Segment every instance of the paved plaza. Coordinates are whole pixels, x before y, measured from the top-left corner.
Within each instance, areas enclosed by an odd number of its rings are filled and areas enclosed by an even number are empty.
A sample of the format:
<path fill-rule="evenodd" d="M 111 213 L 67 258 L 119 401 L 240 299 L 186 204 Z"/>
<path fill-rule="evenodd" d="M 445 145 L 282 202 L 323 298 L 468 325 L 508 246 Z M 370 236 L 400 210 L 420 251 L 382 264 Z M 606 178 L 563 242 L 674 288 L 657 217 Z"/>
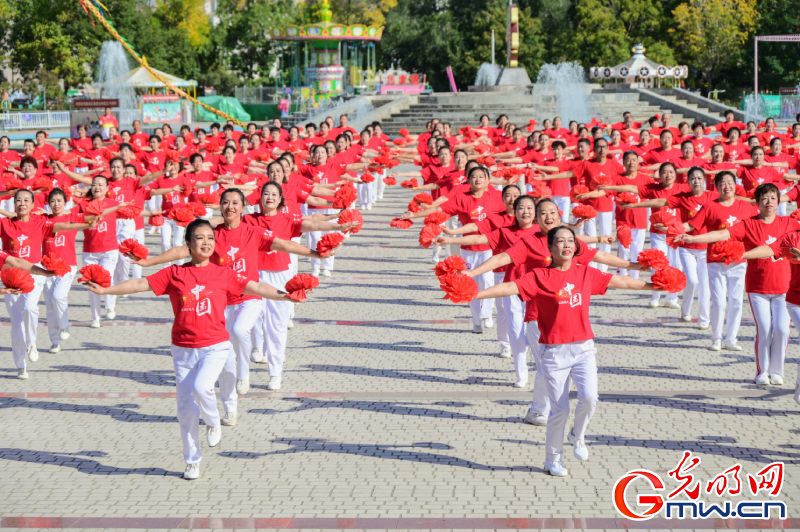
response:
<path fill-rule="evenodd" d="M 586 435 L 591 460 L 579 463 L 566 445 L 567 478 L 552 478 L 543 472 L 545 428 L 522 423 L 530 401 L 535 365 L 526 389 L 514 389 L 513 361 L 499 358 L 494 328 L 482 335 L 470 334 L 469 307 L 444 301 L 432 270 L 431 253 L 417 244 L 420 221 L 409 231 L 390 228 L 389 219 L 402 213 L 412 194 L 394 186 L 373 210 L 364 212 L 365 227 L 339 250 L 334 272 L 297 311 L 294 330 L 290 330 L 282 391 L 267 392 L 267 365 L 251 364 L 251 393 L 240 398 L 238 427 L 224 427 L 221 445 L 210 450 L 203 441 L 202 478 L 193 482 L 184 480 L 169 343 L 172 312 L 168 299 L 141 294 L 118 301 L 116 320 L 90 330 L 87 291 L 76 285 L 71 294 L 72 335 L 59 355 L 48 354 L 44 301 L 40 301 L 39 362 L 29 365 L 30 380 L 18 381 L 11 357 L 9 321 L 5 306 L 0 306 L 0 427 L 0 528 L 242 528 L 374 529 L 587 528 L 784 528 L 800 526 L 800 521 L 686 520 L 626 521 L 612 507 L 613 484 L 629 470 L 644 468 L 659 474 L 670 491 L 680 484 L 668 475 L 688 450 L 703 461 L 691 472 L 704 483 L 739 462 L 743 478 L 778 460 L 787 464 L 781 499 L 786 502 L 790 519 L 800 510 L 800 406 L 792 399 L 799 354 L 795 336 L 788 350 L 785 386 L 754 386 L 754 325 L 747 303 L 739 341 L 744 351 L 709 352 L 710 333 L 680 320 L 679 310 L 648 308 L 649 294 L 613 290 L 593 300 L 591 310 L 598 353 L 600 400 Z M 652 491 L 641 481 L 628 489 L 628 500 Z M 702 496 L 706 501 L 753 499 L 745 488 L 743 497 Z M 159 236 L 147 236 L 151 253 L 158 251 Z M 301 259 L 301 271 L 310 272 L 308 261 Z"/>

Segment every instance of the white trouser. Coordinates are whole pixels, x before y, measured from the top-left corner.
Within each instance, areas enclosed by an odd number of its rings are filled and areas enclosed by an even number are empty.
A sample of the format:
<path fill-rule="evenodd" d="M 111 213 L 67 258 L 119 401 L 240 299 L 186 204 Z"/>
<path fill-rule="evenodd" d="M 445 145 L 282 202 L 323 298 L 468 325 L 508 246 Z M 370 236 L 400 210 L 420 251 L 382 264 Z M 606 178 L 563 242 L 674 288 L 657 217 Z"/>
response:
<path fill-rule="evenodd" d="M 469 304 L 472 315 L 473 326 L 479 326 L 483 319 L 491 318 L 494 299 L 484 299 L 482 300 L 473 300 Z M 479 251 L 469 251 L 462 249 L 460 254 L 467 264 L 467 270 L 472 269 L 485 262 L 491 258 L 491 250 Z M 492 271 L 489 271 L 474 278 L 480 290 L 484 290 L 494 286 L 494 275 Z"/>
<path fill-rule="evenodd" d="M 528 344 L 536 366 L 536 375 L 534 381 L 533 396 L 530 411 L 543 415 L 546 417 L 550 414 L 550 402 L 544 377 L 544 373 L 542 368 L 541 355 L 542 346 L 539 344 L 540 332 L 537 321 L 526 322 L 526 333 Z"/>
<path fill-rule="evenodd" d="M 372 200 L 370 191 L 370 187 L 371 183 L 363 183 L 357 185 L 357 194 L 361 210 L 372 204 Z"/>
<path fill-rule="evenodd" d="M 201 416 L 208 427 L 220 427 L 220 420 L 214 386 L 228 357 L 231 343 L 227 341 L 201 348 L 188 348 L 171 345 L 176 385 L 177 405 L 177 413 L 183 445 L 184 460 L 188 464 L 200 462 L 202 455 L 200 450 L 199 421 Z"/>
<path fill-rule="evenodd" d="M 134 237 L 140 244 L 145 245 L 145 232 L 143 228 L 135 230 Z M 142 279 L 142 267 L 134 264 L 131 269 L 132 269 L 131 278 L 136 279 Z"/>
<path fill-rule="evenodd" d="M 570 204 L 570 196 L 552 196 L 551 199 L 555 202 L 557 206 L 562 212 L 561 221 L 564 223 L 569 223 L 570 213 L 571 215 Z"/>
<path fill-rule="evenodd" d="M 732 343 L 736 342 L 741 321 L 743 304 L 744 282 L 747 267 L 746 263 L 735 263 L 728 265 L 720 263 L 707 263 L 710 291 L 710 318 L 713 341 L 722 340 L 723 334 L 723 327 L 726 317 L 724 313 L 727 299 L 727 327 L 725 335 L 725 342 Z"/>
<path fill-rule="evenodd" d="M 787 309 L 792 321 L 794 324 L 796 329 L 800 332 L 800 306 L 790 303 L 786 303 Z M 800 365 L 798 365 L 798 373 L 797 382 L 800 382 Z"/>
<path fill-rule="evenodd" d="M 696 291 L 698 299 L 698 325 L 708 325 L 710 321 L 709 313 L 710 305 L 710 291 L 707 267 L 707 251 L 682 247 L 678 251 L 686 278 L 686 286 L 682 293 L 682 315 L 691 315 L 692 302 Z"/>
<path fill-rule="evenodd" d="M 113 284 L 116 285 L 128 280 L 130 277 L 130 266 L 131 260 L 120 252 L 115 269 L 112 273 L 113 279 Z M 117 230 L 116 237 L 119 245 L 125 240 L 135 237 L 135 220 L 131 219 L 118 219 L 116 223 Z M 114 306 L 116 301 L 116 296 L 112 296 L 114 301 Z"/>
<path fill-rule="evenodd" d="M 169 219 L 165 219 L 165 223 L 161 228 L 161 247 L 162 253 L 174 247 L 178 247 L 185 244 L 185 227 L 179 226 L 176 221 Z M 186 261 L 182 259 L 174 262 L 177 264 L 182 264 Z M 163 267 L 168 267 L 170 263 L 166 263 Z"/>
<path fill-rule="evenodd" d="M 46 316 L 49 335 L 52 345 L 61 345 L 60 331 L 69 327 L 68 306 L 68 297 L 72 282 L 77 272 L 77 266 L 72 266 L 70 272 L 61 277 L 55 276 L 46 279 L 43 290 L 46 308 Z"/>
<path fill-rule="evenodd" d="M 780 216 L 786 216 L 787 214 L 787 203 L 785 202 L 783 203 L 779 203 L 778 209 L 777 210 L 777 214 Z M 781 194 L 785 194 L 792 188 L 790 187 L 785 189 L 781 190 Z"/>
<path fill-rule="evenodd" d="M 650 233 L 651 249 L 656 249 L 660 250 L 666 254 L 669 261 L 669 265 L 679 269 L 682 271 L 682 267 L 679 256 L 676 250 L 666 245 L 666 235 L 662 234 L 656 234 Z M 665 300 L 671 304 L 677 302 L 678 297 L 678 293 L 666 293 Z M 660 300 L 662 293 L 661 291 L 652 291 L 651 300 L 656 302 Z"/>
<path fill-rule="evenodd" d="M 290 278 L 298 274 L 298 255 L 290 254 L 291 261 L 290 268 Z M 295 317 L 295 309 L 296 305 L 292 304 L 290 308 L 290 312 L 289 317 L 290 320 Z M 301 237 L 297 237 L 291 240 L 299 244 L 301 241 Z"/>
<path fill-rule="evenodd" d="M 97 264 L 104 268 L 112 275 L 115 270 L 119 254 L 118 249 L 106 252 L 98 253 L 83 253 L 82 258 L 84 265 Z M 92 321 L 101 319 L 100 308 L 101 296 L 90 292 L 89 299 L 92 316 Z M 105 295 L 105 308 L 108 310 L 114 308 L 115 300 L 115 296 Z"/>
<path fill-rule="evenodd" d="M 232 350 L 235 354 L 235 374 L 237 380 L 243 380 L 249 376 L 249 364 L 252 351 L 252 345 L 251 332 L 255 325 L 260 314 L 262 305 L 260 299 L 247 300 L 235 305 L 228 305 L 225 312 L 226 328 L 230 335 Z"/>
<path fill-rule="evenodd" d="M 16 367 L 22 369 L 26 368 L 26 356 L 28 347 L 36 345 L 37 332 L 39 313 L 38 300 L 44 288 L 46 277 L 34 275 L 34 289 L 26 294 L 13 295 L 9 294 L 4 296 L 7 310 L 9 314 L 11 329 L 11 345 L 14 362 Z"/>
<path fill-rule="evenodd" d="M 316 258 L 310 258 L 312 270 L 320 269 L 333 270 L 334 266 L 334 257 L 332 256 L 321 260 Z M 316 231 L 308 232 L 309 245 L 308 247 L 313 250 L 316 250 L 317 244 L 322 237 L 331 232 Z M 318 209 L 312 210 L 312 214 L 317 213 L 324 215 L 334 214 L 336 211 L 333 209 Z"/>
<path fill-rule="evenodd" d="M 255 348 L 261 348 L 268 360 L 269 376 L 281 376 L 285 357 L 285 351 L 288 332 L 288 322 L 291 317 L 291 309 L 295 305 L 289 302 L 263 299 L 261 314 L 257 323 L 253 330 L 254 334 L 253 343 Z M 279 290 L 284 290 L 286 284 L 293 275 L 291 267 L 284 271 L 259 271 L 259 282 L 270 285 Z"/>
<path fill-rule="evenodd" d="M 383 178 L 386 177 L 386 173 L 384 169 L 379 172 L 372 172 L 376 177 L 376 199 L 382 199 L 386 185 L 383 181 Z"/>
<path fill-rule="evenodd" d="M 460 246 L 457 244 L 450 244 L 444 248 L 445 252 L 445 259 L 449 256 L 455 256 L 459 255 L 460 250 Z M 455 215 L 446 221 L 445 224 L 449 229 L 457 229 L 460 225 L 458 218 Z"/>
<path fill-rule="evenodd" d="M 755 343 L 756 367 L 756 377 L 764 375 L 778 375 L 782 377 L 786 350 L 790 335 L 790 320 L 785 301 L 785 294 L 770 294 L 748 293 L 751 308 L 757 331 Z"/>
<path fill-rule="evenodd" d="M 622 259 L 637 262 L 639 254 L 644 248 L 646 233 L 646 229 L 631 229 L 631 241 L 630 248 L 625 248 L 618 242 L 618 249 L 617 256 Z M 619 269 L 619 275 L 627 275 L 638 280 L 640 272 L 637 270 Z"/>
<path fill-rule="evenodd" d="M 577 390 L 578 400 L 575 411 L 574 428 L 574 436 L 579 440 L 583 440 L 588 425 L 594 413 L 598 398 L 598 382 L 596 360 L 596 349 L 592 340 L 567 344 L 542 345 L 541 354 L 541 367 L 538 371 L 543 371 L 549 399 L 552 406 L 547 424 L 546 437 L 546 459 L 552 461 L 560 461 L 562 457 L 566 425 L 570 410 L 569 395 L 571 382 L 574 382 Z"/>
<path fill-rule="evenodd" d="M 599 236 L 612 234 L 612 216 L 613 212 L 598 212 L 597 216 L 591 220 L 587 220 L 584 224 L 587 236 Z M 609 253 L 611 249 L 610 244 L 600 244 L 598 249 L 603 252 Z M 608 265 L 593 263 L 591 264 L 603 272 L 607 272 Z M 593 248 L 598 247 L 598 244 L 589 244 Z"/>
<path fill-rule="evenodd" d="M 525 341 L 525 330 L 524 317 L 526 304 L 517 296 L 499 298 L 497 307 L 498 313 L 498 337 L 502 348 L 509 347 L 513 356 L 517 382 L 527 382 L 528 378 L 527 353 L 527 347 Z M 502 283 L 504 274 L 495 274 L 495 284 Z M 503 336 L 505 336 L 505 344 Z"/>

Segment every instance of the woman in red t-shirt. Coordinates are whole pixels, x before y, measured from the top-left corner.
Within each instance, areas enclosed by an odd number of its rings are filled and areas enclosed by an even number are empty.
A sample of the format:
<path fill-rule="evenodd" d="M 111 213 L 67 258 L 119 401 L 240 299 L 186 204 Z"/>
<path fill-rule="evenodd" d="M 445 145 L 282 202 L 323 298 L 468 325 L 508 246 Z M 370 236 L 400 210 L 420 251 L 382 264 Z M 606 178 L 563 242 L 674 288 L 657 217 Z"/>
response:
<path fill-rule="evenodd" d="M 199 422 L 201 414 L 206 426 L 206 436 L 209 447 L 217 446 L 221 438 L 221 424 L 214 387 L 215 382 L 219 377 L 222 395 L 224 365 L 228 363 L 232 348 L 226 316 L 227 301 L 243 297 L 291 302 L 287 296 L 271 286 L 259 283 L 238 271 L 218 264 L 212 258 L 217 255 L 216 234 L 207 220 L 195 220 L 189 224 L 185 233 L 186 247 L 192 261 L 182 265 L 173 265 L 143 279 L 133 279 L 106 289 L 93 283 L 86 283 L 87 289 L 96 295 L 116 296 L 152 291 L 158 296 L 167 294 L 171 302 L 175 318 L 172 329 L 171 350 L 175 374 L 179 422 L 186 465 L 184 478 L 192 480 L 199 477 L 199 464 L 202 457 L 199 441 Z"/>
<path fill-rule="evenodd" d="M 635 290 L 652 290 L 653 285 L 637 279 L 604 273 L 592 267 L 573 263 L 577 242 L 572 228 L 558 227 L 547 232 L 547 241 L 552 263 L 547 267 L 534 269 L 515 281 L 499 284 L 478 293 L 478 299 L 518 296 L 529 304 L 534 300 L 539 309 L 540 342 L 542 350 L 537 370 L 543 373 L 552 408 L 547 421 L 545 469 L 553 476 L 566 476 L 568 472 L 562 460 L 565 427 L 569 414 L 569 386 L 574 382 L 578 393 L 574 424 L 567 438 L 573 445 L 573 454 L 578 460 L 586 461 L 589 454 L 584 442 L 585 432 L 596 407 L 598 396 L 596 350 L 589 318 L 591 295 L 604 295 L 608 288 Z"/>
<path fill-rule="evenodd" d="M 755 345 L 756 365 L 755 383 L 759 385 L 782 385 L 785 354 L 790 335 L 790 321 L 786 306 L 786 294 L 789 288 L 790 274 L 789 262 L 781 258 L 751 258 L 747 256 L 748 260 L 745 281 L 745 290 L 749 296 L 750 304 L 757 330 Z M 742 241 L 746 251 L 780 241 L 786 233 L 800 229 L 800 223 L 793 218 L 776 216 L 781 191 L 772 183 L 765 183 L 755 188 L 755 196 L 760 214 L 727 228 L 700 235 L 680 235 L 675 240 L 690 243 L 712 243 L 732 239 Z"/>
<path fill-rule="evenodd" d="M 276 390 L 281 388 L 282 375 L 289 321 L 291 316 L 291 306 L 285 302 L 264 300 L 259 319 L 254 328 L 252 358 L 257 363 L 268 362 L 269 381 L 267 389 Z M 269 181 L 262 187 L 260 205 L 263 213 L 243 216 L 243 223 L 252 225 L 268 230 L 273 237 L 288 240 L 296 239 L 303 233 L 314 231 L 323 231 L 327 233 L 338 231 L 348 231 L 358 224 L 336 224 L 323 221 L 307 220 L 302 216 L 288 212 L 284 204 L 283 189 L 277 182 Z M 291 263 L 291 254 L 278 251 L 259 251 L 258 258 L 259 281 L 282 290 L 295 273 Z"/>

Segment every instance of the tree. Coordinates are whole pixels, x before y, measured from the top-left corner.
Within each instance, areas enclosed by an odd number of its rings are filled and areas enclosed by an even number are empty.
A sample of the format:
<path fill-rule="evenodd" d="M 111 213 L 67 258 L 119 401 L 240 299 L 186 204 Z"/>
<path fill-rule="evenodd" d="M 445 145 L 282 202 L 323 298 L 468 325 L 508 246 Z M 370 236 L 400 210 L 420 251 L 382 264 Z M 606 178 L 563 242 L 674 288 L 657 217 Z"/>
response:
<path fill-rule="evenodd" d="M 715 77 L 725 66 L 740 57 L 743 46 L 755 26 L 758 15 L 756 8 L 756 0 L 689 0 L 673 10 L 675 21 L 674 27 L 669 31 L 675 35 L 677 48 L 682 51 L 688 62 L 696 66 L 703 74 L 705 81 L 710 88 Z"/>
<path fill-rule="evenodd" d="M 208 44 L 211 22 L 205 11 L 205 0 L 158 0 L 156 7 L 156 14 L 167 27 L 175 27 L 184 32 L 190 45 L 199 49 Z"/>

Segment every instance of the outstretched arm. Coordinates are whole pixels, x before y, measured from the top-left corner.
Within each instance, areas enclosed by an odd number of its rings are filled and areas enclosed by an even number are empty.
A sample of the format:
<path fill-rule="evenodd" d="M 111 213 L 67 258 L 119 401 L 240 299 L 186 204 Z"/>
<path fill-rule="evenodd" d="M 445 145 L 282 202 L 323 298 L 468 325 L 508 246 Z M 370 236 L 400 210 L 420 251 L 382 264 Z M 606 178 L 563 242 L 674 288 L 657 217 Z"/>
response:
<path fill-rule="evenodd" d="M 506 297 L 520 294 L 519 289 L 516 283 L 512 282 L 507 282 L 498 284 L 497 284 L 485 290 L 480 291 L 477 295 L 475 299 L 489 299 Z"/>
<path fill-rule="evenodd" d="M 726 229 L 721 229 L 723 230 L 714 231 L 700 235 L 693 235 L 685 234 L 677 235 L 675 239 L 676 242 L 694 243 L 713 243 L 730 239 L 730 232 Z"/>
<path fill-rule="evenodd" d="M 143 267 L 147 267 L 166 263 L 188 258 L 190 254 L 188 246 L 184 245 L 182 246 L 174 247 L 159 255 L 148 259 L 131 261 L 135 264 Z M 118 294 L 109 294 L 112 295 L 120 295 Z"/>
<path fill-rule="evenodd" d="M 276 288 L 268 284 L 255 282 L 256 281 L 249 281 L 245 287 L 242 295 L 257 296 L 266 299 L 291 302 L 295 303 L 298 302 L 289 298 L 287 294 L 279 292 Z"/>
<path fill-rule="evenodd" d="M 126 295 L 144 292 L 152 290 L 146 278 L 139 279 L 132 279 L 119 284 L 108 287 L 103 287 L 93 282 L 89 282 L 83 283 L 89 291 L 99 295 Z"/>
<path fill-rule="evenodd" d="M 635 290 L 654 290 L 652 283 L 647 283 L 641 280 L 627 276 L 613 275 L 609 283 L 609 288 Z"/>
<path fill-rule="evenodd" d="M 492 256 L 492 257 L 480 265 L 468 271 L 464 272 L 464 274 L 474 278 L 482 274 L 512 263 L 511 257 L 505 252 L 500 254 Z"/>

